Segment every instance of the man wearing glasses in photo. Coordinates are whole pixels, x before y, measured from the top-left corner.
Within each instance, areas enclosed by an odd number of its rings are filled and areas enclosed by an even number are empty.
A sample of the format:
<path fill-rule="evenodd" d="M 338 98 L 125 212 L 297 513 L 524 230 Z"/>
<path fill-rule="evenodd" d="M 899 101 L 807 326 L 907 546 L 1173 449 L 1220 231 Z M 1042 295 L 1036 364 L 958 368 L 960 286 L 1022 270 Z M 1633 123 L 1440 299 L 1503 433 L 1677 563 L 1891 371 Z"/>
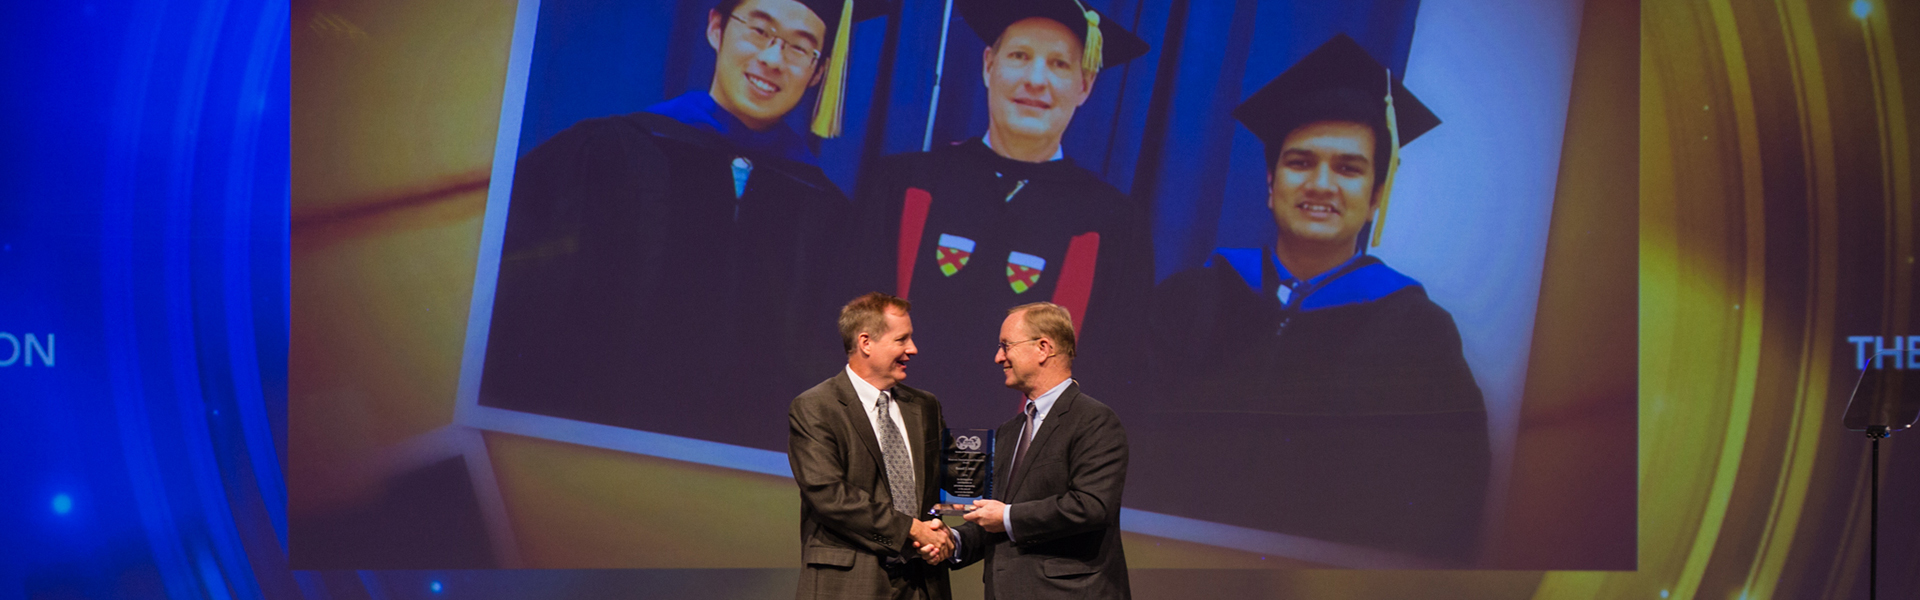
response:
<path fill-rule="evenodd" d="M 837 44 L 848 45 L 852 23 L 891 11 L 884 2 L 833 0 L 725 0 L 707 14 L 704 38 L 715 54 L 712 84 L 634 113 L 582 120 L 525 153 L 516 163 L 480 393 L 483 405 L 772 450 L 785 450 L 785 433 L 776 420 L 753 426 L 738 415 L 775 413 L 824 369 L 813 350 L 839 335 L 819 314 L 833 314 L 842 293 L 825 257 L 837 238 L 850 202 L 820 169 L 804 135 L 783 122 L 811 86 L 821 87 L 810 130 L 821 138 L 837 135 L 847 60 Z M 714 361 L 710 353 L 674 349 L 679 342 L 737 349 L 737 357 Z"/>

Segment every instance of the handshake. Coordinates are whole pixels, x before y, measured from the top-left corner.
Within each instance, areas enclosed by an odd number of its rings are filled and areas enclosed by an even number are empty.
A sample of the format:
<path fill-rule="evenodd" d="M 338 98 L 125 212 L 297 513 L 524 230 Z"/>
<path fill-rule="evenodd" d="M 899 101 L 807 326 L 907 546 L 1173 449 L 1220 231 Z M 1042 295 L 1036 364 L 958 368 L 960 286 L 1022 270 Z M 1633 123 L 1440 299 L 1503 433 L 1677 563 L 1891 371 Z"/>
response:
<path fill-rule="evenodd" d="M 939 518 L 922 521 L 914 521 L 910 530 L 913 546 L 928 564 L 937 565 L 951 558 L 955 548 L 954 538 L 949 528 Z"/>
<path fill-rule="evenodd" d="M 951 558 L 955 550 L 954 543 L 955 537 L 942 521 L 935 519 L 924 521 L 915 521 L 910 531 L 914 547 L 928 564 L 938 564 Z M 998 533 L 1005 531 L 1003 519 L 1006 504 L 993 500 L 984 499 L 975 501 L 964 518 L 989 532 Z"/>

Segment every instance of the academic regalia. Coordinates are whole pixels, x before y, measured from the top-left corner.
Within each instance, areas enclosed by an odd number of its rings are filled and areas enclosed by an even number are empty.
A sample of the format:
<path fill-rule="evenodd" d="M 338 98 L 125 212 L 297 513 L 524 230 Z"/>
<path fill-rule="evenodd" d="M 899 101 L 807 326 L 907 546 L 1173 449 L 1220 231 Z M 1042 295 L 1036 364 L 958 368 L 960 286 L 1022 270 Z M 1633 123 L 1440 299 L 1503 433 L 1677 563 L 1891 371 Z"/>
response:
<path fill-rule="evenodd" d="M 1461 338 L 1450 315 L 1428 298 L 1421 284 L 1365 253 L 1369 230 L 1382 223 L 1377 212 L 1353 241 L 1354 257 L 1328 272 L 1300 281 L 1267 249 L 1219 248 L 1205 266 L 1171 276 L 1155 290 L 1153 359 L 1157 404 L 1131 425 L 1135 450 L 1129 502 L 1141 509 L 1405 553 L 1464 567 L 1475 560 L 1490 463 L 1485 403 L 1463 354 Z M 1267 84 L 1233 112 L 1236 118 L 1266 144 L 1270 166 L 1291 132 L 1312 122 L 1361 122 L 1374 130 L 1378 151 L 1371 158 L 1381 171 L 1374 207 L 1384 213 L 1400 146 L 1439 125 L 1439 120 L 1388 71 L 1345 35 L 1338 35 Z"/>
<path fill-rule="evenodd" d="M 978 138 L 924 152 L 885 157 L 867 170 L 856 199 L 859 228 L 869 239 L 855 258 L 864 284 L 911 300 L 919 352 L 907 369 L 912 385 L 939 393 L 954 427 L 992 427 L 1019 411 L 1021 394 L 1005 388 L 992 345 L 1009 308 L 1049 300 L 1072 313 L 1077 335 L 1076 379 L 1103 390 L 1100 397 L 1120 413 L 1145 383 L 1145 301 L 1153 283 L 1150 227 L 1145 207 L 1062 154 L 1047 162 L 1031 163 L 1001 157 Z M 1011 24 L 1034 17 L 1057 21 L 1082 40 L 1082 67 L 1093 73 L 1137 58 L 1150 50 L 1146 42 L 1078 0 L 969 0 L 955 3 L 954 9 L 983 44 L 993 45 Z"/>
<path fill-rule="evenodd" d="M 991 427 L 1019 410 L 1020 393 L 1007 389 L 994 359 L 993 343 L 1009 307 L 1048 300 L 1068 308 L 1079 326 L 1076 378 L 1117 390 L 1144 371 L 1144 352 L 1134 338 L 1142 329 L 1145 297 L 1152 284 L 1147 220 L 1141 208 L 1130 198 L 1068 158 L 1030 164 L 998 156 L 978 138 L 926 152 L 885 157 L 876 164 L 857 199 L 863 235 L 869 243 L 858 254 L 868 284 L 911 300 L 918 354 L 908 365 L 908 379 L 914 386 L 940 393 L 954 427 Z"/>
<path fill-rule="evenodd" d="M 1462 353 L 1460 337 L 1449 313 L 1429 300 L 1420 284 L 1367 255 L 1283 293 L 1281 282 L 1293 279 L 1269 252 L 1223 248 L 1206 267 L 1174 275 L 1156 289 L 1154 365 L 1164 384 L 1156 407 L 1144 409 L 1129 427 L 1135 448 L 1129 504 L 1145 510 L 1446 559 L 1470 560 L 1476 543 L 1488 474 L 1488 438 L 1482 397 Z"/>
<path fill-rule="evenodd" d="M 583 120 L 523 155 L 516 168 L 480 394 L 483 405 L 775 450 L 787 447 L 784 421 L 752 417 L 782 414 L 794 393 L 841 361 L 834 321 L 845 290 L 830 259 L 838 253 L 849 202 L 816 165 L 800 134 L 780 124 L 765 132 L 751 131 L 699 90 L 634 114 Z"/>

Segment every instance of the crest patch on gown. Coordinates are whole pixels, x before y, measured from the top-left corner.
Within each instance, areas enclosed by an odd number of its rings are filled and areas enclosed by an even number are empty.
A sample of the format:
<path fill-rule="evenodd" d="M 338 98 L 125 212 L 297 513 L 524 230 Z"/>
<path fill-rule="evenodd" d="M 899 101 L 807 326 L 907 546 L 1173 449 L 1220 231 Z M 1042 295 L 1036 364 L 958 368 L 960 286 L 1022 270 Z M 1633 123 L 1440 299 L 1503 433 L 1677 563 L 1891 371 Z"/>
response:
<path fill-rule="evenodd" d="M 1023 293 L 1036 286 L 1046 266 L 1046 260 L 1040 257 L 1015 251 L 1009 253 L 1006 275 L 1009 283 L 1016 294 Z"/>
<path fill-rule="evenodd" d="M 935 259 L 939 269 L 945 276 L 952 276 L 958 272 L 966 266 L 975 247 L 975 242 L 967 238 L 941 233 L 935 253 Z"/>

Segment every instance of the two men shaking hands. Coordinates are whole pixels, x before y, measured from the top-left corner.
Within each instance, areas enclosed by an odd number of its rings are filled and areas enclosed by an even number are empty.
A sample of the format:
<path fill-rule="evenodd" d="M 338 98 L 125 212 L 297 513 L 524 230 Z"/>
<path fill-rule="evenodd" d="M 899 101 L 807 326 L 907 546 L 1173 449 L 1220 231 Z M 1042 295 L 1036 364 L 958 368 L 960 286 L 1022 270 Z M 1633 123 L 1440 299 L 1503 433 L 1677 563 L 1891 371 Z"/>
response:
<path fill-rule="evenodd" d="M 948 527 L 939 519 L 922 519 L 939 499 L 939 465 L 947 428 L 936 396 L 901 383 L 917 350 L 907 300 L 874 292 L 845 305 L 838 321 L 848 359 L 845 370 L 799 395 L 790 406 L 790 460 L 801 497 L 802 570 L 797 598 L 950 598 L 948 570 L 987 560 L 984 578 L 988 597 L 1130 597 L 1118 519 L 1127 463 L 1126 434 L 1113 410 L 1083 393 L 1071 373 L 1076 348 L 1073 322 L 1066 309 L 1044 302 L 1014 307 L 1002 323 L 995 360 L 1003 372 L 1006 386 L 1024 395 L 1020 413 L 996 429 L 993 488 L 1001 500 L 976 500 L 957 527 Z"/>

